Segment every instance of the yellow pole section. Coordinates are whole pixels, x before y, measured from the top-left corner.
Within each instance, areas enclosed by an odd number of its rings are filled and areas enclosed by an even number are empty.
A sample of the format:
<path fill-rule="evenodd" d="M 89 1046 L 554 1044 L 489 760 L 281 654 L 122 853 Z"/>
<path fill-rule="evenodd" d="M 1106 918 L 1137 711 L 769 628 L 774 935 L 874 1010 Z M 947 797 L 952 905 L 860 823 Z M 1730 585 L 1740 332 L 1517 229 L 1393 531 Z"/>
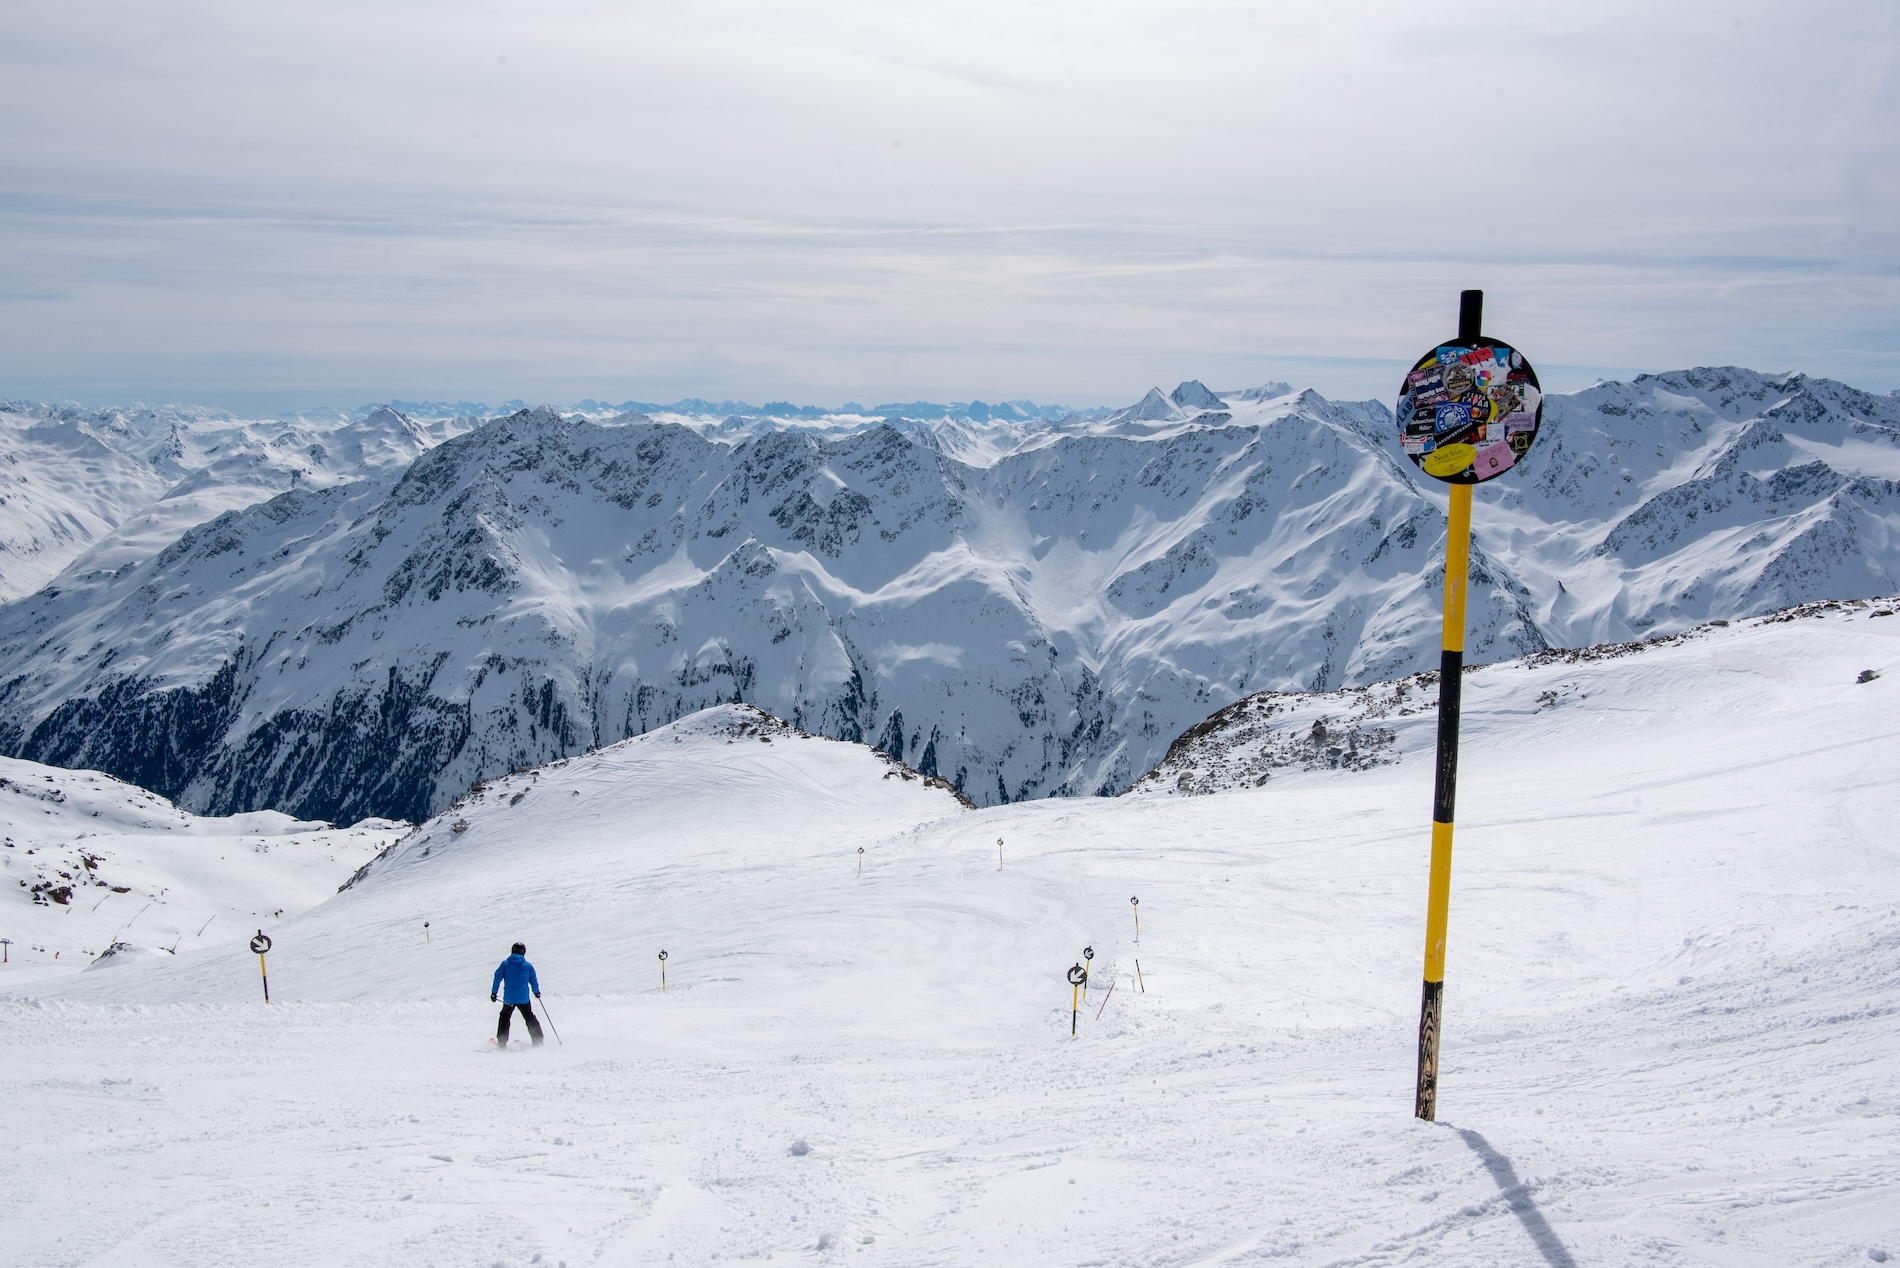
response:
<path fill-rule="evenodd" d="M 1450 486 L 1445 599 L 1441 643 L 1443 650 L 1464 652 L 1469 546 L 1473 484 L 1455 484 Z"/>
<path fill-rule="evenodd" d="M 1428 893 L 1428 913 L 1423 977 L 1427 983 L 1443 982 L 1448 919 L 1453 829 L 1452 823 L 1434 822 L 1432 826 L 1431 860 Z"/>

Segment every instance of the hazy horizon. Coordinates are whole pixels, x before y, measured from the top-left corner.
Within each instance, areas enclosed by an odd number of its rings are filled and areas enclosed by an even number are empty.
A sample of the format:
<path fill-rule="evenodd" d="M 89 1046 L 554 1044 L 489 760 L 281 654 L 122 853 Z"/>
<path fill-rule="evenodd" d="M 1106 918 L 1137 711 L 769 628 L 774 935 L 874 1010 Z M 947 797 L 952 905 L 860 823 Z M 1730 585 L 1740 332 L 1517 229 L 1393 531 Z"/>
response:
<path fill-rule="evenodd" d="M 1383 1 L 1326 8 L 1260 3 L 895 6 L 724 6 L 331 4 L 275 7 L 197 0 L 164 7 L 86 3 L 9 7 L 0 48 L 0 236 L 12 268 L 0 292 L 0 397 L 112 404 L 158 400 L 264 413 L 402 399 L 1036 400 L 1084 407 L 1121 404 L 1188 378 L 1220 388 L 1280 379 L 1341 399 L 1392 397 L 1403 363 L 1453 327 L 1458 289 L 1485 288 L 1488 330 L 1525 348 L 1554 390 L 1704 363 L 1802 371 L 1880 392 L 1900 387 L 1900 230 L 1897 226 L 1893 5 L 1864 0 L 1809 6 L 1530 6 L 1477 17 Z"/>

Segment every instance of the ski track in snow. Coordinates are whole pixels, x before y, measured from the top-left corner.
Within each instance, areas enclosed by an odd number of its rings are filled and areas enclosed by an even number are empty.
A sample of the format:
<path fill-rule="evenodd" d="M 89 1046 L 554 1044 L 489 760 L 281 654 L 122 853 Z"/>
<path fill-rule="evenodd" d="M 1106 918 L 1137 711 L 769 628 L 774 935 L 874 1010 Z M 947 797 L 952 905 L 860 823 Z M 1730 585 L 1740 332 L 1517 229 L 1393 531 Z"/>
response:
<path fill-rule="evenodd" d="M 1396 763 L 1363 771 L 1279 771 L 1267 787 L 1195 797 L 1147 794 L 969 810 L 860 747 L 807 737 L 726 707 L 582 758 L 497 781 L 415 832 L 346 892 L 271 931 L 274 1004 L 259 1001 L 255 958 L 234 947 L 80 976 L 15 964 L 0 1050 L 3 1265 L 429 1265 L 823 1263 L 927 1265 L 1856 1264 L 1900 1247 L 1899 855 L 1893 837 L 1900 625 L 1866 604 L 1709 630 L 1613 659 L 1493 665 L 1468 675 L 1439 1124 L 1410 1117 L 1431 772 L 1429 714 L 1398 728 Z M 488 976 L 514 936 L 528 942 L 564 1045 L 504 1056 L 489 1049 Z M 1095 980 L 1073 1042 L 1063 969 L 1093 944 Z"/>

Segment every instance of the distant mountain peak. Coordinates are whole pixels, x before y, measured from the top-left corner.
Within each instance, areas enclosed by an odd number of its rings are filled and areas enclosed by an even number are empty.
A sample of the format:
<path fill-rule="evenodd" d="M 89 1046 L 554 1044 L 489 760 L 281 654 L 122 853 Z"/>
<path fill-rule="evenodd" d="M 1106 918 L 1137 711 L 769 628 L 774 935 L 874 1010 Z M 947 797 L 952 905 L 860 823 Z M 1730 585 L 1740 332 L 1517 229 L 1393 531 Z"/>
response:
<path fill-rule="evenodd" d="M 1197 380 L 1188 380 L 1178 385 L 1169 398 L 1175 406 L 1188 410 L 1217 410 L 1226 408 L 1226 403 Z"/>

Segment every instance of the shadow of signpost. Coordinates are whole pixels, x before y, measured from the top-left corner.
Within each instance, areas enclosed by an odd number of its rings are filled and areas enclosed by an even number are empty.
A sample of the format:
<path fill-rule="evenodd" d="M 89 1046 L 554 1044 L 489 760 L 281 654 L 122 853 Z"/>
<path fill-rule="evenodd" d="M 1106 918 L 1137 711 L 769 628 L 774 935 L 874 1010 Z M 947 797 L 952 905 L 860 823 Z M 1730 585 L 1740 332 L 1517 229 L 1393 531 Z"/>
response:
<path fill-rule="evenodd" d="M 1503 1196 L 1546 1262 L 1553 1268 L 1577 1268 L 1577 1263 L 1531 1198 L 1527 1187 L 1518 1177 L 1510 1160 L 1495 1150 L 1481 1133 L 1468 1129 L 1456 1129 L 1459 1135 L 1484 1164 Z"/>

